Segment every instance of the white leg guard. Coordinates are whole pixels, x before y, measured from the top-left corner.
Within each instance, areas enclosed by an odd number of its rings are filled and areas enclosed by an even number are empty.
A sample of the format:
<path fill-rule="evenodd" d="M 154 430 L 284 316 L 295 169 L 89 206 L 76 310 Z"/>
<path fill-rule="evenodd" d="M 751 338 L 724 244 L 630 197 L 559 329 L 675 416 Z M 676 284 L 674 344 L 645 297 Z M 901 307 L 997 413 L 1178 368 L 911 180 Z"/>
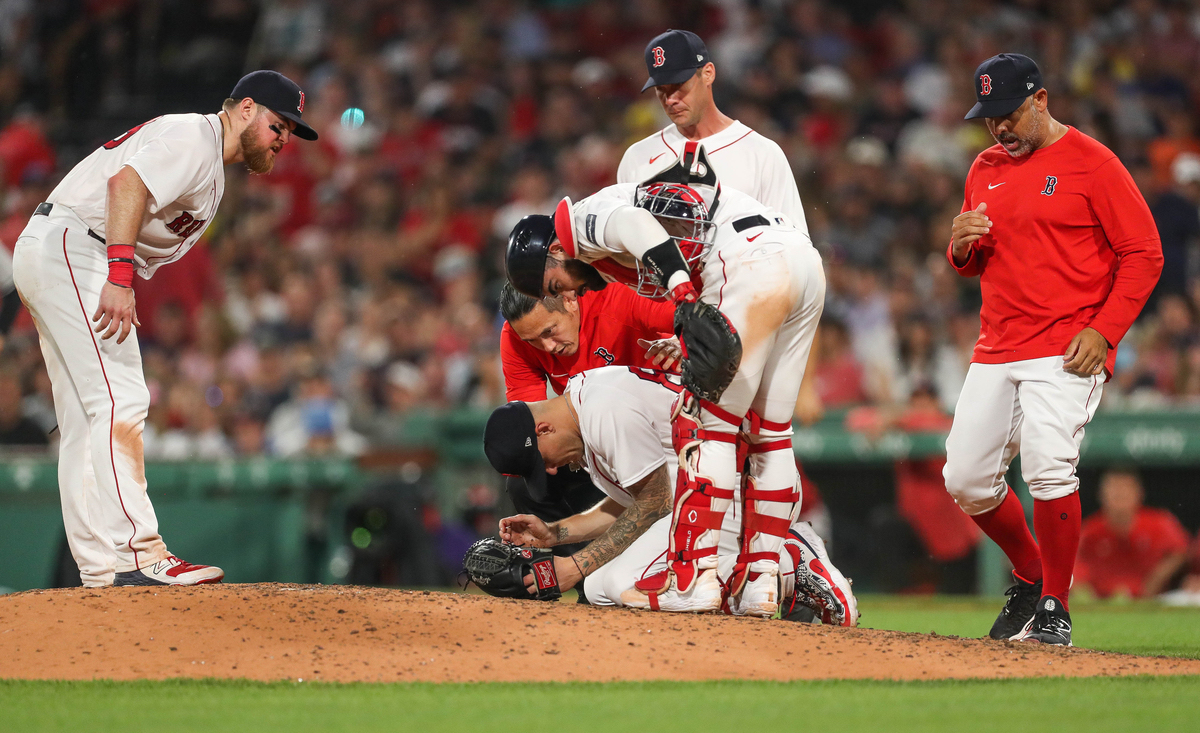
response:
<path fill-rule="evenodd" d="M 686 391 L 678 397 L 673 416 L 674 443 L 679 459 L 666 571 L 639 581 L 633 590 L 623 595 L 621 600 L 627 606 L 668 611 L 714 611 L 719 609 L 722 599 L 722 590 L 717 571 L 717 548 L 722 522 L 734 496 L 736 453 L 736 433 L 700 428 L 702 412 L 708 412 L 723 420 L 727 414 L 715 406 L 699 400 Z"/>
<path fill-rule="evenodd" d="M 857 602 L 852 590 L 852 583 L 832 564 L 822 540 L 808 523 L 798 521 L 793 525 L 786 538 L 780 564 L 782 594 L 784 599 L 783 614 L 785 618 L 799 605 L 812 609 L 825 624 L 854 627 L 858 619 Z"/>
<path fill-rule="evenodd" d="M 773 616 L 779 605 L 779 571 L 780 553 L 799 506 L 800 494 L 791 443 L 792 428 L 790 422 L 768 422 L 751 412 L 745 450 L 747 455 L 742 492 L 742 530 L 741 551 L 729 584 L 729 607 L 734 615 Z"/>

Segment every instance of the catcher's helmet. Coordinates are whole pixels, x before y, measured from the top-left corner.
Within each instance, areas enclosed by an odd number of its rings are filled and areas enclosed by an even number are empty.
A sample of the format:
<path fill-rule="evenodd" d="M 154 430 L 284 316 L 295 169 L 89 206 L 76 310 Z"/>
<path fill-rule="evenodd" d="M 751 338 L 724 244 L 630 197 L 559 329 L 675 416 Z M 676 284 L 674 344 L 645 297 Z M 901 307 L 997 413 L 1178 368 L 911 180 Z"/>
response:
<path fill-rule="evenodd" d="M 527 215 L 516 224 L 509 236 L 505 257 L 505 263 L 508 279 L 516 290 L 535 298 L 541 298 L 546 260 L 555 235 L 554 219 L 550 216 L 542 215 Z"/>

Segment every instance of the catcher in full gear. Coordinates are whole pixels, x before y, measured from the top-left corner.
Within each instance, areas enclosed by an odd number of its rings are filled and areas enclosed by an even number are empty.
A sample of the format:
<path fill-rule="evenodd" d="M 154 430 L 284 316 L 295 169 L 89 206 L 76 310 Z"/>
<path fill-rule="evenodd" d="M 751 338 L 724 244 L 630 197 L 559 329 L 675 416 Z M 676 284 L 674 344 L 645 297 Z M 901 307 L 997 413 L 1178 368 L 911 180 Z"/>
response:
<path fill-rule="evenodd" d="M 656 370 L 613 366 L 584 372 L 569 379 L 564 394 L 546 401 L 509 403 L 493 411 L 484 434 L 484 452 L 495 469 L 509 475 L 531 475 L 575 464 L 585 467 L 606 498 L 588 510 L 549 523 L 527 513 L 500 519 L 498 539 L 481 540 L 467 552 L 463 566 L 471 580 L 491 595 L 518 598 L 558 599 L 561 590 L 576 586 L 589 603 L 601 606 L 640 605 L 647 596 L 636 583 L 664 572 L 672 525 L 671 500 L 680 465 L 674 446 L 673 406 L 682 386 L 678 377 Z M 815 610 L 826 624 L 855 626 L 858 608 L 848 580 L 834 567 L 810 524 L 789 517 L 780 579 L 785 615 L 801 606 Z M 554 557 L 548 548 L 583 540 L 590 544 L 568 556 Z M 721 558 L 725 575 L 737 559 L 736 545 Z M 708 607 L 689 608 L 681 603 L 660 610 L 703 611 Z"/>
<path fill-rule="evenodd" d="M 507 276 L 515 288 L 535 297 L 576 293 L 593 286 L 597 277 L 627 284 L 648 297 L 669 297 L 678 304 L 674 326 L 683 350 L 682 373 L 685 387 L 675 407 L 675 448 L 684 467 L 675 485 L 667 569 L 637 584 L 642 597 L 627 604 L 647 608 L 726 609 L 737 615 L 772 616 L 778 607 L 779 557 L 799 495 L 791 447 L 791 418 L 824 299 L 825 281 L 820 259 L 804 228 L 738 191 L 723 191 L 701 145 L 689 141 L 673 165 L 645 183 L 612 185 L 575 204 L 564 198 L 552 216 L 526 216 L 512 231 L 506 253 Z M 727 578 L 718 575 L 718 548 L 724 516 L 736 499 L 742 507 L 737 557 Z M 744 486 L 735 485 L 741 467 Z"/>

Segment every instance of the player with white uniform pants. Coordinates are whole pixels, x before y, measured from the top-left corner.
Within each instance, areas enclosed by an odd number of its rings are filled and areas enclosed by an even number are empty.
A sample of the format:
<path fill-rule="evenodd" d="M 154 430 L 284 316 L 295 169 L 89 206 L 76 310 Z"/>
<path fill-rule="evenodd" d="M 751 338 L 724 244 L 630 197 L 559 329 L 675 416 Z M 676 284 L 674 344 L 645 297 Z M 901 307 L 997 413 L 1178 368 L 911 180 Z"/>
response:
<path fill-rule="evenodd" d="M 643 516 L 644 533 L 615 532 L 610 529 L 636 501 L 646 501 L 645 491 L 674 486 L 679 465 L 672 430 L 673 405 L 683 388 L 678 378 L 657 370 L 612 366 L 584 372 L 571 378 L 562 396 L 536 403 L 514 402 L 495 410 L 485 433 L 485 451 L 496 469 L 505 473 L 545 470 L 553 472 L 570 463 L 581 463 L 608 498 L 590 511 L 547 524 L 533 515 L 518 515 L 500 520 L 500 537 L 515 544 L 544 547 L 590 539 L 598 540 L 569 557 L 554 559 L 560 586 L 572 587 L 585 575 L 582 591 L 592 605 L 641 606 L 645 595 L 634 586 L 643 579 L 665 572 L 672 516 Z M 781 561 L 781 597 L 814 608 L 826 623 L 853 626 L 857 620 L 856 602 L 848 582 L 829 561 L 823 544 L 809 525 L 792 518 Z M 710 610 L 682 607 L 662 610 Z M 735 555 L 723 559 L 732 565 Z M 638 522 L 633 512 L 629 524 Z"/>
<path fill-rule="evenodd" d="M 743 353 L 736 375 L 717 403 L 685 399 L 679 416 L 681 436 L 693 429 L 692 440 L 677 440 L 676 449 L 688 454 L 688 482 L 677 486 L 670 572 L 638 584 L 645 593 L 644 607 L 719 606 L 726 598 L 734 614 L 770 616 L 777 610 L 778 559 L 792 511 L 799 498 L 790 440 L 792 414 L 824 299 L 825 281 L 820 259 L 805 230 L 739 191 L 722 191 L 701 146 L 688 142 L 678 162 L 644 185 L 617 183 L 573 205 L 567 198 L 557 208 L 550 233 L 543 218 L 528 216 L 514 229 L 505 258 L 510 280 L 517 289 L 537 297 L 586 290 L 597 276 L 584 265 L 589 263 L 606 278 L 633 285 L 646 294 L 648 283 L 662 286 L 677 302 L 696 298 L 716 306 L 740 335 Z M 721 523 L 735 495 L 738 466 L 736 443 L 743 421 L 748 419 L 749 473 L 742 493 L 741 552 L 723 595 L 716 574 Z"/>
<path fill-rule="evenodd" d="M 717 169 L 723 190 L 734 189 L 787 216 L 803 231 L 807 231 L 806 218 L 790 163 L 778 144 L 742 123 L 727 116 L 716 105 L 713 94 L 717 71 L 704 41 L 691 31 L 669 30 L 650 40 L 644 52 L 648 78 L 641 91 L 652 89 L 672 124 L 632 145 L 624 153 L 617 172 L 617 183 L 637 183 L 647 180 L 660 170 L 664 160 L 676 159 L 688 141 L 702 143 L 710 162 Z M 815 383 L 811 374 L 801 383 L 801 396 L 796 409 L 797 416 L 814 420 L 819 419 L 822 409 Z M 736 500 L 733 509 L 726 514 L 724 534 L 737 534 L 740 526 L 740 515 Z M 828 528 L 828 516 L 825 510 L 825 524 Z"/>
<path fill-rule="evenodd" d="M 790 164 L 779 145 L 744 124 L 725 115 L 715 105 L 712 88 L 716 78 L 716 68 L 703 41 L 690 31 L 670 30 L 650 40 L 645 52 L 648 79 L 642 91 L 652 87 L 672 124 L 660 131 L 630 146 L 622 157 L 617 174 L 617 183 L 641 183 L 663 169 L 664 162 L 677 159 L 688 141 L 702 143 L 710 161 L 719 172 L 722 188 L 740 191 L 770 208 L 783 213 L 801 230 L 807 231 L 806 219 Z"/>
<path fill-rule="evenodd" d="M 59 484 L 66 534 L 85 586 L 217 583 L 225 575 L 219 568 L 189 564 L 171 555 L 161 537 L 145 481 L 142 434 L 150 399 L 142 369 L 132 282 L 134 272 L 147 279 L 161 266 L 179 259 L 197 242 L 214 215 L 224 190 L 224 165 L 243 161 L 253 173 L 269 173 L 277 153 L 293 134 L 314 141 L 318 135 L 300 119 L 305 99 L 298 86 L 275 71 L 256 71 L 241 79 L 219 114 L 166 115 L 147 122 L 103 145 L 73 168 L 31 218 L 14 247 L 14 281 L 37 326 L 60 429 Z"/>

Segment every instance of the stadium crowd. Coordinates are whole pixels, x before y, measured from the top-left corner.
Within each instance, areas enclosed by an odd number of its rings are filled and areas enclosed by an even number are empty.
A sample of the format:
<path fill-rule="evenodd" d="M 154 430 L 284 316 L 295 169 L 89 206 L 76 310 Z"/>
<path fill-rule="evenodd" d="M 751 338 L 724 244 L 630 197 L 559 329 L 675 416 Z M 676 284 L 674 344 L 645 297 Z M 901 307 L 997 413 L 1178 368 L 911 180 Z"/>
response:
<path fill-rule="evenodd" d="M 97 145 L 157 113 L 216 110 L 244 69 L 274 67 L 300 83 L 309 97 L 304 117 L 322 134 L 319 144 L 287 146 L 269 177 L 229 170 L 225 199 L 202 247 L 138 285 L 139 337 L 153 401 L 145 435 L 147 459 L 362 452 L 371 446 L 427 443 L 431 416 L 461 406 L 487 407 L 503 402 L 496 305 L 506 233 L 523 214 L 549 211 L 564 194 L 576 200 L 613 181 L 622 150 L 668 122 L 653 95 L 641 93 L 644 42 L 668 26 L 693 29 L 707 40 L 717 66 L 720 109 L 780 143 L 794 168 L 813 238 L 824 254 L 830 293 L 817 347 L 815 380 L 822 403 L 798 406 L 798 418 L 812 421 L 824 410 L 866 405 L 892 410 L 929 396 L 952 412 L 978 330 L 978 283 L 955 276 L 944 257 L 952 219 L 961 207 L 964 176 L 976 152 L 993 143 L 982 125 L 961 120 L 972 103 L 972 72 L 979 61 L 1003 50 L 1029 54 L 1043 67 L 1054 117 L 1098 138 L 1121 156 L 1149 201 L 1162 237 L 1167 266 L 1143 317 L 1120 346 L 1116 372 L 1101 409 L 1200 402 L 1200 217 L 1200 141 L 1195 124 L 1200 85 L 1200 10 L 1185 1 L 1145 0 L 827 2 L 821 0 L 457 1 L 173 0 L 143 4 L 132 0 L 0 1 L 0 239 L 10 250 L 34 207 L 68 168 Z M 0 356 L 0 399 L 5 404 L 0 433 L 3 442 L 42 442 L 55 420 L 33 325 L 23 315 Z"/>

